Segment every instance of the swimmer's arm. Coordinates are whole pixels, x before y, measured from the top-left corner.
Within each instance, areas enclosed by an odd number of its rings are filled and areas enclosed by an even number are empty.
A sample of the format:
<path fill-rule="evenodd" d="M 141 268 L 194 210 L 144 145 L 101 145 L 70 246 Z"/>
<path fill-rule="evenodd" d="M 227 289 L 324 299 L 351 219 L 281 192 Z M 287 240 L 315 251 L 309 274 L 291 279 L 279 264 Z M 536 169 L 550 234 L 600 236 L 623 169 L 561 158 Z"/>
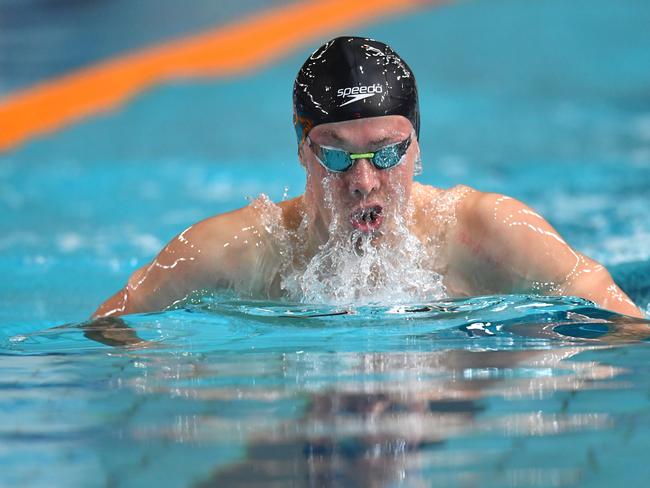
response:
<path fill-rule="evenodd" d="M 163 310 L 190 294 L 193 290 L 203 288 L 209 284 L 204 269 L 194 253 L 188 253 L 177 236 L 158 254 L 154 260 L 133 273 L 125 286 L 102 304 L 93 315 L 92 318 L 114 316 Z"/>
<path fill-rule="evenodd" d="M 534 293 L 552 295 L 574 295 L 591 300 L 599 306 L 622 314 L 643 317 L 642 313 L 614 282 L 609 273 L 602 265 L 572 249 L 546 220 L 533 210 L 517 200 L 502 195 L 472 192 L 459 207 L 459 220 L 454 239 L 455 245 L 454 258 L 459 264 L 464 284 L 477 294 L 496 293 Z"/>
<path fill-rule="evenodd" d="M 158 255 L 153 261 L 134 272 L 125 287 L 104 302 L 93 314 L 93 318 L 114 316 L 163 310 L 182 301 L 196 291 L 225 287 L 237 279 L 241 269 L 245 269 L 245 254 L 232 238 L 236 233 L 235 228 L 241 228 L 240 211 L 218 216 L 196 224 L 174 238 Z"/>

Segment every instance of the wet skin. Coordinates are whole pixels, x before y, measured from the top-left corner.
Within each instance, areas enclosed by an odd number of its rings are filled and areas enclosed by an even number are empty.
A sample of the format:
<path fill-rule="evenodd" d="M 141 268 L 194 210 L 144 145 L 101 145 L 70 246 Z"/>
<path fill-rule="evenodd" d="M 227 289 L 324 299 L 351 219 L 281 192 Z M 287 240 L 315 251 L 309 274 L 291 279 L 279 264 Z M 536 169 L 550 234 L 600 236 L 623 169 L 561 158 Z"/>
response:
<path fill-rule="evenodd" d="M 409 231 L 420 240 L 430 259 L 429 267 L 441 274 L 448 294 L 457 297 L 492 294 L 523 293 L 578 296 L 591 300 L 604 309 L 638 317 L 644 315 L 617 286 L 603 266 L 571 248 L 541 216 L 521 202 L 503 195 L 480 192 L 464 186 L 443 190 L 413 182 L 414 163 L 420 151 L 415 136 L 402 162 L 394 168 L 384 170 L 376 169 L 368 159 L 360 159 L 345 173 L 331 173 L 320 164 L 308 144 L 299 147 L 300 161 L 308 174 L 304 195 L 275 205 L 261 198 L 244 208 L 209 218 L 190 227 L 170 242 L 153 261 L 133 274 L 125 287 L 101 305 L 93 316 L 102 317 L 161 310 L 182 302 L 194 293 L 230 287 L 245 296 L 282 298 L 281 276 L 289 254 L 293 263 L 308 263 L 322 245 L 339 235 L 344 238 L 354 232 L 370 235 L 377 245 L 397 246 L 399 235 L 391 232 L 401 218 Z M 315 143 L 357 153 L 371 152 L 385 145 L 405 140 L 413 130 L 410 122 L 402 116 L 388 116 L 319 125 L 308 134 Z"/>

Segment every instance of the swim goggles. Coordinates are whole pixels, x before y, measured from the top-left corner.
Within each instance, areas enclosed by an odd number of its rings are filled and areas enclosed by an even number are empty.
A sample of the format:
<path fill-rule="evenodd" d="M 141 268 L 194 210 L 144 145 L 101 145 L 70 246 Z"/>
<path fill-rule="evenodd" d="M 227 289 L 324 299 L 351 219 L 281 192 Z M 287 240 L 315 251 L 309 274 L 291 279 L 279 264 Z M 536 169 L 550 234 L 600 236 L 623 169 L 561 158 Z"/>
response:
<path fill-rule="evenodd" d="M 360 153 L 352 153 L 336 148 L 326 146 L 322 146 L 312 141 L 308 136 L 306 138 L 310 148 L 321 165 L 331 172 L 344 172 L 351 168 L 354 163 L 357 159 L 367 159 L 371 161 L 375 168 L 382 170 L 392 168 L 398 165 L 403 159 L 411 143 L 412 139 L 414 133 L 412 131 L 408 138 L 403 141 L 384 146 L 378 149 L 374 152 Z"/>

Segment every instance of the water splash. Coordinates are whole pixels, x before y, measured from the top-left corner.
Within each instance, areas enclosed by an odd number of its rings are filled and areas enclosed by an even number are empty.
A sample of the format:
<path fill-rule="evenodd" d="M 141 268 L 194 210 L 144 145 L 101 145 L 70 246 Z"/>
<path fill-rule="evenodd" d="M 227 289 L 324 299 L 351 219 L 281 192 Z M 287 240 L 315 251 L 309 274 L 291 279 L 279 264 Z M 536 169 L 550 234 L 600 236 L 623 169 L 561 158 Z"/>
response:
<path fill-rule="evenodd" d="M 282 287 L 289 299 L 309 303 L 348 304 L 386 304 L 424 302 L 447 297 L 441 275 L 431 268 L 435 260 L 430 251 L 410 230 L 414 207 L 407 199 L 403 188 L 398 187 L 393 195 L 385 201 L 385 221 L 380 231 L 369 233 L 347 229 L 346 213 L 350 211 L 338 205 L 334 189 L 334 180 L 337 176 L 328 175 L 322 181 L 325 211 L 330 215 L 326 242 L 320 246 L 315 254 L 302 261 L 293 260 L 282 273 Z M 307 235 L 314 226 L 314 217 L 306 211 L 296 241 L 300 243 L 300 236 Z"/>
<path fill-rule="evenodd" d="M 304 269 L 293 270 L 284 277 L 283 286 L 291 299 L 314 303 L 348 304 L 352 303 L 363 304 L 379 303 L 392 304 L 402 301 L 413 302 L 433 300 L 446 296 L 441 277 L 438 273 L 427 268 L 424 262 L 428 254 L 418 239 L 402 227 L 396 232 L 402 235 L 400 246 L 394 247 L 383 243 L 373 244 L 373 237 L 356 231 L 347 238 L 332 239 L 311 259 Z"/>

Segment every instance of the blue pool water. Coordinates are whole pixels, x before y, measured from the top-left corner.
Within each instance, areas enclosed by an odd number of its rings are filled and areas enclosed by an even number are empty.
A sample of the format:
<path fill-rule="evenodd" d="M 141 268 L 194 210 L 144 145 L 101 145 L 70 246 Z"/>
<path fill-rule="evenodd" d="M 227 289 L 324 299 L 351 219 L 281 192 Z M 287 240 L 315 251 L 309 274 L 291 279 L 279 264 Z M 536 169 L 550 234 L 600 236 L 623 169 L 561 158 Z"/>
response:
<path fill-rule="evenodd" d="M 584 300 L 519 296 L 477 298 L 407 306 L 344 308 L 247 301 L 225 295 L 176 311 L 133 316 L 113 325 L 69 324 L 57 328 L 11 327 L 3 328 L 2 434 L 5 483 L 12 485 L 76 484 L 86 486 L 140 486 L 148 484 L 214 486 L 425 486 L 441 484 L 480 486 L 610 486 L 613 479 L 641 482 L 650 475 L 645 463 L 629 472 L 628 463 L 644 455 L 650 428 L 649 378 L 644 362 L 650 346 L 624 331 L 635 328 L 647 336 L 647 325 L 594 309 Z M 122 346 L 135 334 L 150 344 L 145 350 Z"/>
<path fill-rule="evenodd" d="M 115 111 L 95 117 L 0 156 L 0 320 L 0 485 L 140 486 L 154 483 L 171 486 L 484 486 L 604 486 L 644 482 L 650 475 L 645 455 L 650 444 L 650 351 L 644 339 L 645 323 L 611 315 L 577 299 L 505 296 L 425 304 L 387 304 L 362 308 L 247 301 L 221 294 L 185 309 L 135 316 L 100 328 L 83 323 L 93 310 L 168 240 L 198 219 L 244 205 L 262 191 L 276 200 L 301 193 L 305 176 L 297 161 L 290 115 L 290 86 L 298 66 L 314 46 L 303 46 L 290 56 L 242 78 L 174 82 L 152 89 Z M 424 183 L 445 187 L 461 182 L 482 190 L 507 193 L 538 209 L 575 248 L 603 262 L 643 311 L 650 307 L 650 69 L 650 8 L 642 1 L 470 1 L 423 9 L 356 30 L 391 43 L 416 72 L 421 95 Z M 59 73 L 62 60 L 42 51 L 42 73 Z M 35 81 L 16 67 L 19 78 L 2 80 L 4 91 Z M 144 350 L 125 346 L 135 334 L 153 344 Z M 75 66 L 91 56 L 84 51 L 66 62 Z M 187 29 L 206 25 L 190 15 Z M 108 17 L 91 11 L 84 22 Z M 117 44 L 97 55 L 119 52 Z M 11 31 L 0 31 L 5 46 Z"/>

